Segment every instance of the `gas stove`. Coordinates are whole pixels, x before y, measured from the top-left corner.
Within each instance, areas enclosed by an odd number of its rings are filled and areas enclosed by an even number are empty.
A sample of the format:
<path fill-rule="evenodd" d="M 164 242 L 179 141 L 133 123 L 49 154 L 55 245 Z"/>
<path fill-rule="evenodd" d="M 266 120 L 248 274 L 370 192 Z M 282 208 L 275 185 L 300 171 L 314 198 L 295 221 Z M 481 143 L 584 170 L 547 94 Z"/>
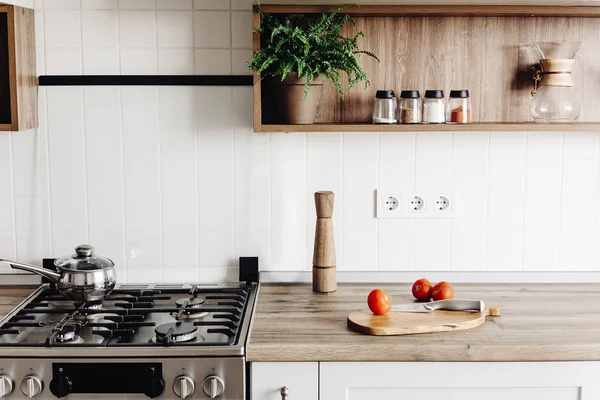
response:
<path fill-rule="evenodd" d="M 70 399 L 135 399 L 148 398 L 173 399 L 177 398 L 200 399 L 246 399 L 246 377 L 245 347 L 249 332 L 249 326 L 258 289 L 258 283 L 245 282 L 213 285 L 120 285 L 103 301 L 85 303 L 67 300 L 49 284 L 43 284 L 0 322 L 0 398 L 18 399 L 27 398 L 52 399 L 66 397 Z"/>

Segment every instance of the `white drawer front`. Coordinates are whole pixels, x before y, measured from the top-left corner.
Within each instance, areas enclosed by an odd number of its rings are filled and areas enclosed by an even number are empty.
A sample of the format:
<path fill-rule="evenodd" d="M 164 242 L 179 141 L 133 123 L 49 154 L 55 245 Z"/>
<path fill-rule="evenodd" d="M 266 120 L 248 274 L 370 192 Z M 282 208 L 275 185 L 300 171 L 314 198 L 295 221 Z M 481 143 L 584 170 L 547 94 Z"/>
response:
<path fill-rule="evenodd" d="M 251 400 L 281 400 L 282 398 L 280 391 L 283 386 L 287 387 L 289 391 L 289 395 L 286 400 L 319 400 L 319 364 L 315 362 L 305 363 L 251 363 Z"/>
<path fill-rule="evenodd" d="M 338 362 L 325 362 L 320 364 L 320 400 L 394 400 L 417 399 L 472 400 L 600 400 L 600 381 L 596 378 L 600 372 L 600 362 L 521 362 L 489 363 L 441 362 L 437 363 L 421 362 Z"/>

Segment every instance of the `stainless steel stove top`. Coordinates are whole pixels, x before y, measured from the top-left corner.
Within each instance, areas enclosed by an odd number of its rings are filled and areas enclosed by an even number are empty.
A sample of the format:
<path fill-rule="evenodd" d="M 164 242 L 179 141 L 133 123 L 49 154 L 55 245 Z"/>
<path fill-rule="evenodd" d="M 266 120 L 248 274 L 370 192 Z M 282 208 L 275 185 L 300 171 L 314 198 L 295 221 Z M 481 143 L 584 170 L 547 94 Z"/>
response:
<path fill-rule="evenodd" d="M 79 303 L 64 299 L 59 293 L 48 285 L 42 286 L 0 322 L 0 356 L 5 348 L 11 348 L 11 356 L 20 350 L 29 353 L 26 348 L 38 348 L 34 351 L 50 354 L 59 349 L 61 354 L 77 354 L 78 350 L 86 349 L 85 354 L 105 355 L 116 354 L 121 355 L 124 347 L 129 354 L 140 348 L 153 348 L 162 354 L 171 354 L 177 348 L 194 349 L 194 354 L 243 355 L 250 316 L 255 298 L 255 286 L 242 283 L 221 285 L 119 285 L 104 302 L 90 303 Z"/>

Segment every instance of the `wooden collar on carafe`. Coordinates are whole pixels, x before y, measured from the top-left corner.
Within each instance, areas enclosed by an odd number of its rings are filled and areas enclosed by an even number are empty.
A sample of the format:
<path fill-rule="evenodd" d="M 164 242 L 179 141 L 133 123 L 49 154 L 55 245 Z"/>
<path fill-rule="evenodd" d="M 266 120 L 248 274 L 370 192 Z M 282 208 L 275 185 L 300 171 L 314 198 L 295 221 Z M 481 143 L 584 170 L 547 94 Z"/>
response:
<path fill-rule="evenodd" d="M 574 63 L 574 59 L 542 59 L 540 62 L 543 77 L 540 83 L 540 86 L 547 86 L 570 87 L 574 86 L 574 82 L 571 74 Z"/>

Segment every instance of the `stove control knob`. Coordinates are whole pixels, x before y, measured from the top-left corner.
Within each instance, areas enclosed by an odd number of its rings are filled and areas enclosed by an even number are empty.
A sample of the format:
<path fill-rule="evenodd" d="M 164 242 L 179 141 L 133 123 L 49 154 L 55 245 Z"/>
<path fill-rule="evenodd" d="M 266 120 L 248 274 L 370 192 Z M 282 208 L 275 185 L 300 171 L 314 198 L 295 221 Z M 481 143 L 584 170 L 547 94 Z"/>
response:
<path fill-rule="evenodd" d="M 40 394 L 43 388 L 43 384 L 42 380 L 38 376 L 32 375 L 27 375 L 22 381 L 20 387 L 23 394 L 28 398 L 32 398 Z"/>
<path fill-rule="evenodd" d="M 151 398 L 155 398 L 160 396 L 164 392 L 165 386 L 165 381 L 160 377 L 156 376 L 150 378 L 144 385 L 144 393 L 147 397 Z"/>
<path fill-rule="evenodd" d="M 188 376 L 182 375 L 175 378 L 173 385 L 173 392 L 180 398 L 184 399 L 190 397 L 194 393 L 195 389 L 195 384 L 192 378 Z"/>
<path fill-rule="evenodd" d="M 72 389 L 72 382 L 65 374 L 60 374 L 54 378 L 50 383 L 49 387 L 52 394 L 54 394 L 57 398 L 61 398 L 66 396 L 70 394 Z"/>
<path fill-rule="evenodd" d="M 0 375 L 0 398 L 2 398 L 6 397 L 12 393 L 13 389 L 13 380 L 8 376 L 4 375 Z"/>
<path fill-rule="evenodd" d="M 211 375 L 206 378 L 203 383 L 203 389 L 204 393 L 212 399 L 216 398 L 222 395 L 225 389 L 225 387 L 223 379 L 216 375 Z"/>

